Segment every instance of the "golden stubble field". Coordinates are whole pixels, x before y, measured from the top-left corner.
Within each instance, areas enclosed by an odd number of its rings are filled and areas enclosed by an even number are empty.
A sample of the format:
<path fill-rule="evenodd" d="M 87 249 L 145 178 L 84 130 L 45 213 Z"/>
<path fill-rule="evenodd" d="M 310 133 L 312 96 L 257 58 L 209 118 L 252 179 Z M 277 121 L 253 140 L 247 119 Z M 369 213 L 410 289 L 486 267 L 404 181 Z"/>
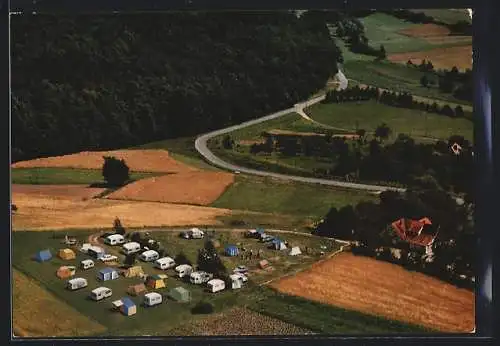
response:
<path fill-rule="evenodd" d="M 13 331 L 15 336 L 22 337 L 72 336 L 84 336 L 106 331 L 105 327 L 83 315 L 39 286 L 34 280 L 26 276 L 17 270 L 13 270 L 13 276 L 12 280 L 13 290 Z"/>
<path fill-rule="evenodd" d="M 16 162 L 10 167 L 15 168 L 66 168 L 89 169 L 101 169 L 104 162 L 103 156 L 113 156 L 119 159 L 124 159 L 131 171 L 142 172 L 167 173 L 175 173 L 196 171 L 197 169 L 177 161 L 171 157 L 166 150 L 151 149 L 149 150 L 126 150 L 104 151 L 86 151 L 73 154 L 43 158 L 39 158 L 31 160 Z"/>
<path fill-rule="evenodd" d="M 473 292 L 456 287 L 420 273 L 410 272 L 399 266 L 362 256 L 355 256 L 349 253 L 342 253 L 326 261 L 315 264 L 312 268 L 291 277 L 286 277 L 270 285 L 282 292 L 329 304 L 370 314 L 383 316 L 387 318 L 420 325 L 445 332 L 471 332 L 475 326 L 475 298 Z"/>
<path fill-rule="evenodd" d="M 111 199 L 143 201 L 150 201 L 172 203 L 179 203 L 199 205 L 208 205 L 215 201 L 234 181 L 234 175 L 229 173 L 221 172 L 198 171 L 194 172 L 187 172 L 143 179 L 128 185 L 106 196 L 106 198 Z"/>
<path fill-rule="evenodd" d="M 65 196 L 58 196 L 50 195 L 50 190 L 46 195 L 38 193 L 14 192 L 12 196 L 12 202 L 19 208 L 12 216 L 13 230 L 55 230 L 69 228 L 87 229 L 92 228 L 110 228 L 115 217 L 119 217 L 123 224 L 129 227 L 179 226 L 188 225 L 216 225 L 220 224 L 216 217 L 230 214 L 231 210 L 196 206 L 171 204 L 167 203 L 93 199 L 82 200 L 81 196 Z"/>

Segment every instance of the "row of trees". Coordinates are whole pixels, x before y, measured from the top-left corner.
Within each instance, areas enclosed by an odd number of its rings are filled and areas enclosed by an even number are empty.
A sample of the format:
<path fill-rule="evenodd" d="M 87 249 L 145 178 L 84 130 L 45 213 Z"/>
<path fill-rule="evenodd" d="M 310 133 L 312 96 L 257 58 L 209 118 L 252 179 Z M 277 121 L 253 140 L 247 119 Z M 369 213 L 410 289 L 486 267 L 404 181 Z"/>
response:
<path fill-rule="evenodd" d="M 471 69 L 467 69 L 463 72 L 460 72 L 456 66 L 455 66 L 448 70 L 444 69 L 444 70 L 435 71 L 434 67 L 431 61 L 423 59 L 419 65 L 415 64 L 410 60 L 407 62 L 407 66 L 413 68 L 417 68 L 425 74 L 420 77 L 420 84 L 424 87 L 428 88 L 437 85 L 441 92 L 451 94 L 458 99 L 471 102 L 473 97 L 473 77 Z"/>
<path fill-rule="evenodd" d="M 441 114 L 450 117 L 464 117 L 465 114 L 463 108 L 459 105 L 453 108 L 448 105 L 439 106 L 436 102 L 430 103 L 415 100 L 412 94 L 405 92 L 398 93 L 385 90 L 381 92 L 378 88 L 369 86 L 361 88 L 358 86 L 357 86 L 343 90 L 332 90 L 327 93 L 325 98 L 324 103 L 339 103 L 357 101 L 366 101 L 372 99 L 384 104 L 395 107 L 399 107 L 418 110 L 432 113 Z"/>
<path fill-rule="evenodd" d="M 358 181 L 393 182 L 410 186 L 429 189 L 439 189 L 461 193 L 470 193 L 473 189 L 473 160 L 471 143 L 461 136 L 451 136 L 447 142 L 441 141 L 431 144 L 416 143 L 409 135 L 400 134 L 394 142 L 387 145 L 383 145 L 384 140 L 391 136 L 392 130 L 386 124 L 382 124 L 374 131 L 372 140 L 368 140 L 366 131 L 362 129 L 357 130 L 358 140 L 348 142 L 344 139 L 327 134 L 323 136 L 268 136 L 263 144 L 255 144 L 250 147 L 251 154 L 276 152 L 287 157 L 301 156 L 323 158 L 331 162 L 331 168 L 321 168 L 313 169 L 311 175 L 322 178 L 332 178 L 347 177 L 351 180 Z M 459 144 L 463 148 L 457 156 L 450 148 L 455 143 Z"/>
<path fill-rule="evenodd" d="M 408 190 L 405 194 L 389 191 L 380 194 L 379 203 L 371 202 L 362 202 L 354 206 L 349 205 L 339 209 L 331 208 L 314 232 L 318 235 L 360 242 L 360 246 L 356 250 L 365 255 L 376 256 L 376 248 L 386 248 L 380 259 L 391 260 L 410 267 L 415 270 L 421 270 L 449 281 L 456 281 L 460 275 L 474 276 L 475 250 L 474 244 L 475 238 L 473 227 L 472 216 L 473 204 L 469 198 L 463 205 L 457 204 L 454 198 L 442 191 L 434 189 L 428 190 Z M 433 247 L 434 258 L 432 262 L 425 262 L 424 249 L 412 246 L 400 240 L 392 230 L 390 224 L 401 217 L 413 219 L 418 219 L 428 216 L 439 231 Z M 401 248 L 401 258 L 397 260 L 389 254 L 387 248 Z"/>
<path fill-rule="evenodd" d="M 264 113 L 289 106 L 307 97 L 324 86 L 329 77 L 337 71 L 336 62 L 341 60 L 341 52 L 331 38 L 327 27 L 314 22 L 307 16 L 299 18 L 288 12 L 229 13 L 225 12 L 183 12 L 152 15 L 88 16 L 69 17 L 45 15 L 12 17 L 12 158 L 14 162 L 35 157 L 65 154 L 82 150 L 109 149 L 134 145 L 159 139 L 193 135 L 247 120 Z"/>

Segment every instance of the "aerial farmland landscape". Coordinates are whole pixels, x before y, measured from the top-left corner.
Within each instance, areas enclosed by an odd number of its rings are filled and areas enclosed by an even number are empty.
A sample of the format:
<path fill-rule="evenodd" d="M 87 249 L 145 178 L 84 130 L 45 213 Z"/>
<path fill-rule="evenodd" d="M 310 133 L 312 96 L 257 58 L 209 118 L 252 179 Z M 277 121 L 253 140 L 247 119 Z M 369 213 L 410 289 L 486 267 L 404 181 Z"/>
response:
<path fill-rule="evenodd" d="M 196 12 L 78 16 L 25 14 L 11 17 L 12 86 L 11 209 L 13 336 L 17 338 L 74 337 L 265 335 L 426 335 L 444 333 L 472 333 L 475 329 L 475 260 L 472 77 L 472 22 L 467 9 L 411 10 Z"/>

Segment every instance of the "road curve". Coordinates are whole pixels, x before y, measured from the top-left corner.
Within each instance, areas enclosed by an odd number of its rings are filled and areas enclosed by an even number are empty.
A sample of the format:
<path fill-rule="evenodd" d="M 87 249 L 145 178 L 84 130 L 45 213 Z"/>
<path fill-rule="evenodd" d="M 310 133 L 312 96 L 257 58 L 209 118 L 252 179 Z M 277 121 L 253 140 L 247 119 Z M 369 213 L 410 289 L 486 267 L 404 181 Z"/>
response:
<path fill-rule="evenodd" d="M 233 171 L 237 171 L 248 174 L 273 178 L 282 180 L 303 182 L 306 183 L 323 185 L 375 192 L 380 192 L 389 190 L 403 192 L 407 189 L 384 186 L 346 182 L 327 179 L 316 178 L 288 175 L 265 171 L 253 169 L 235 165 L 222 160 L 211 152 L 207 145 L 208 140 L 216 136 L 225 134 L 250 126 L 281 117 L 287 114 L 294 112 L 298 109 L 302 109 L 319 102 L 326 97 L 323 95 L 298 104 L 293 107 L 253 120 L 247 121 L 243 123 L 207 133 L 200 136 L 195 140 L 195 147 L 199 154 L 212 164 L 220 168 Z"/>

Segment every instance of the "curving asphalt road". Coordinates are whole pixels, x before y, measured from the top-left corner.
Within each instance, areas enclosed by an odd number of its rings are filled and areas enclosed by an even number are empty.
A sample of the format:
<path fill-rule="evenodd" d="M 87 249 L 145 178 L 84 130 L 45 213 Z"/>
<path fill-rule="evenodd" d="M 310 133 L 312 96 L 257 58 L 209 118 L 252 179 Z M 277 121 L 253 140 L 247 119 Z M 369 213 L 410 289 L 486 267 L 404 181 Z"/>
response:
<path fill-rule="evenodd" d="M 323 100 L 326 96 L 322 95 L 313 99 L 297 104 L 293 107 L 256 119 L 204 134 L 198 137 L 195 141 L 195 148 L 207 161 L 216 166 L 224 169 L 253 175 L 276 178 L 277 179 L 323 185 L 333 186 L 345 188 L 375 192 L 380 192 L 389 190 L 403 192 L 407 189 L 375 185 L 345 182 L 327 179 L 303 177 L 276 173 L 248 168 L 232 164 L 225 161 L 214 155 L 207 145 L 207 141 L 213 137 L 225 134 L 250 126 L 281 117 L 319 102 Z"/>

